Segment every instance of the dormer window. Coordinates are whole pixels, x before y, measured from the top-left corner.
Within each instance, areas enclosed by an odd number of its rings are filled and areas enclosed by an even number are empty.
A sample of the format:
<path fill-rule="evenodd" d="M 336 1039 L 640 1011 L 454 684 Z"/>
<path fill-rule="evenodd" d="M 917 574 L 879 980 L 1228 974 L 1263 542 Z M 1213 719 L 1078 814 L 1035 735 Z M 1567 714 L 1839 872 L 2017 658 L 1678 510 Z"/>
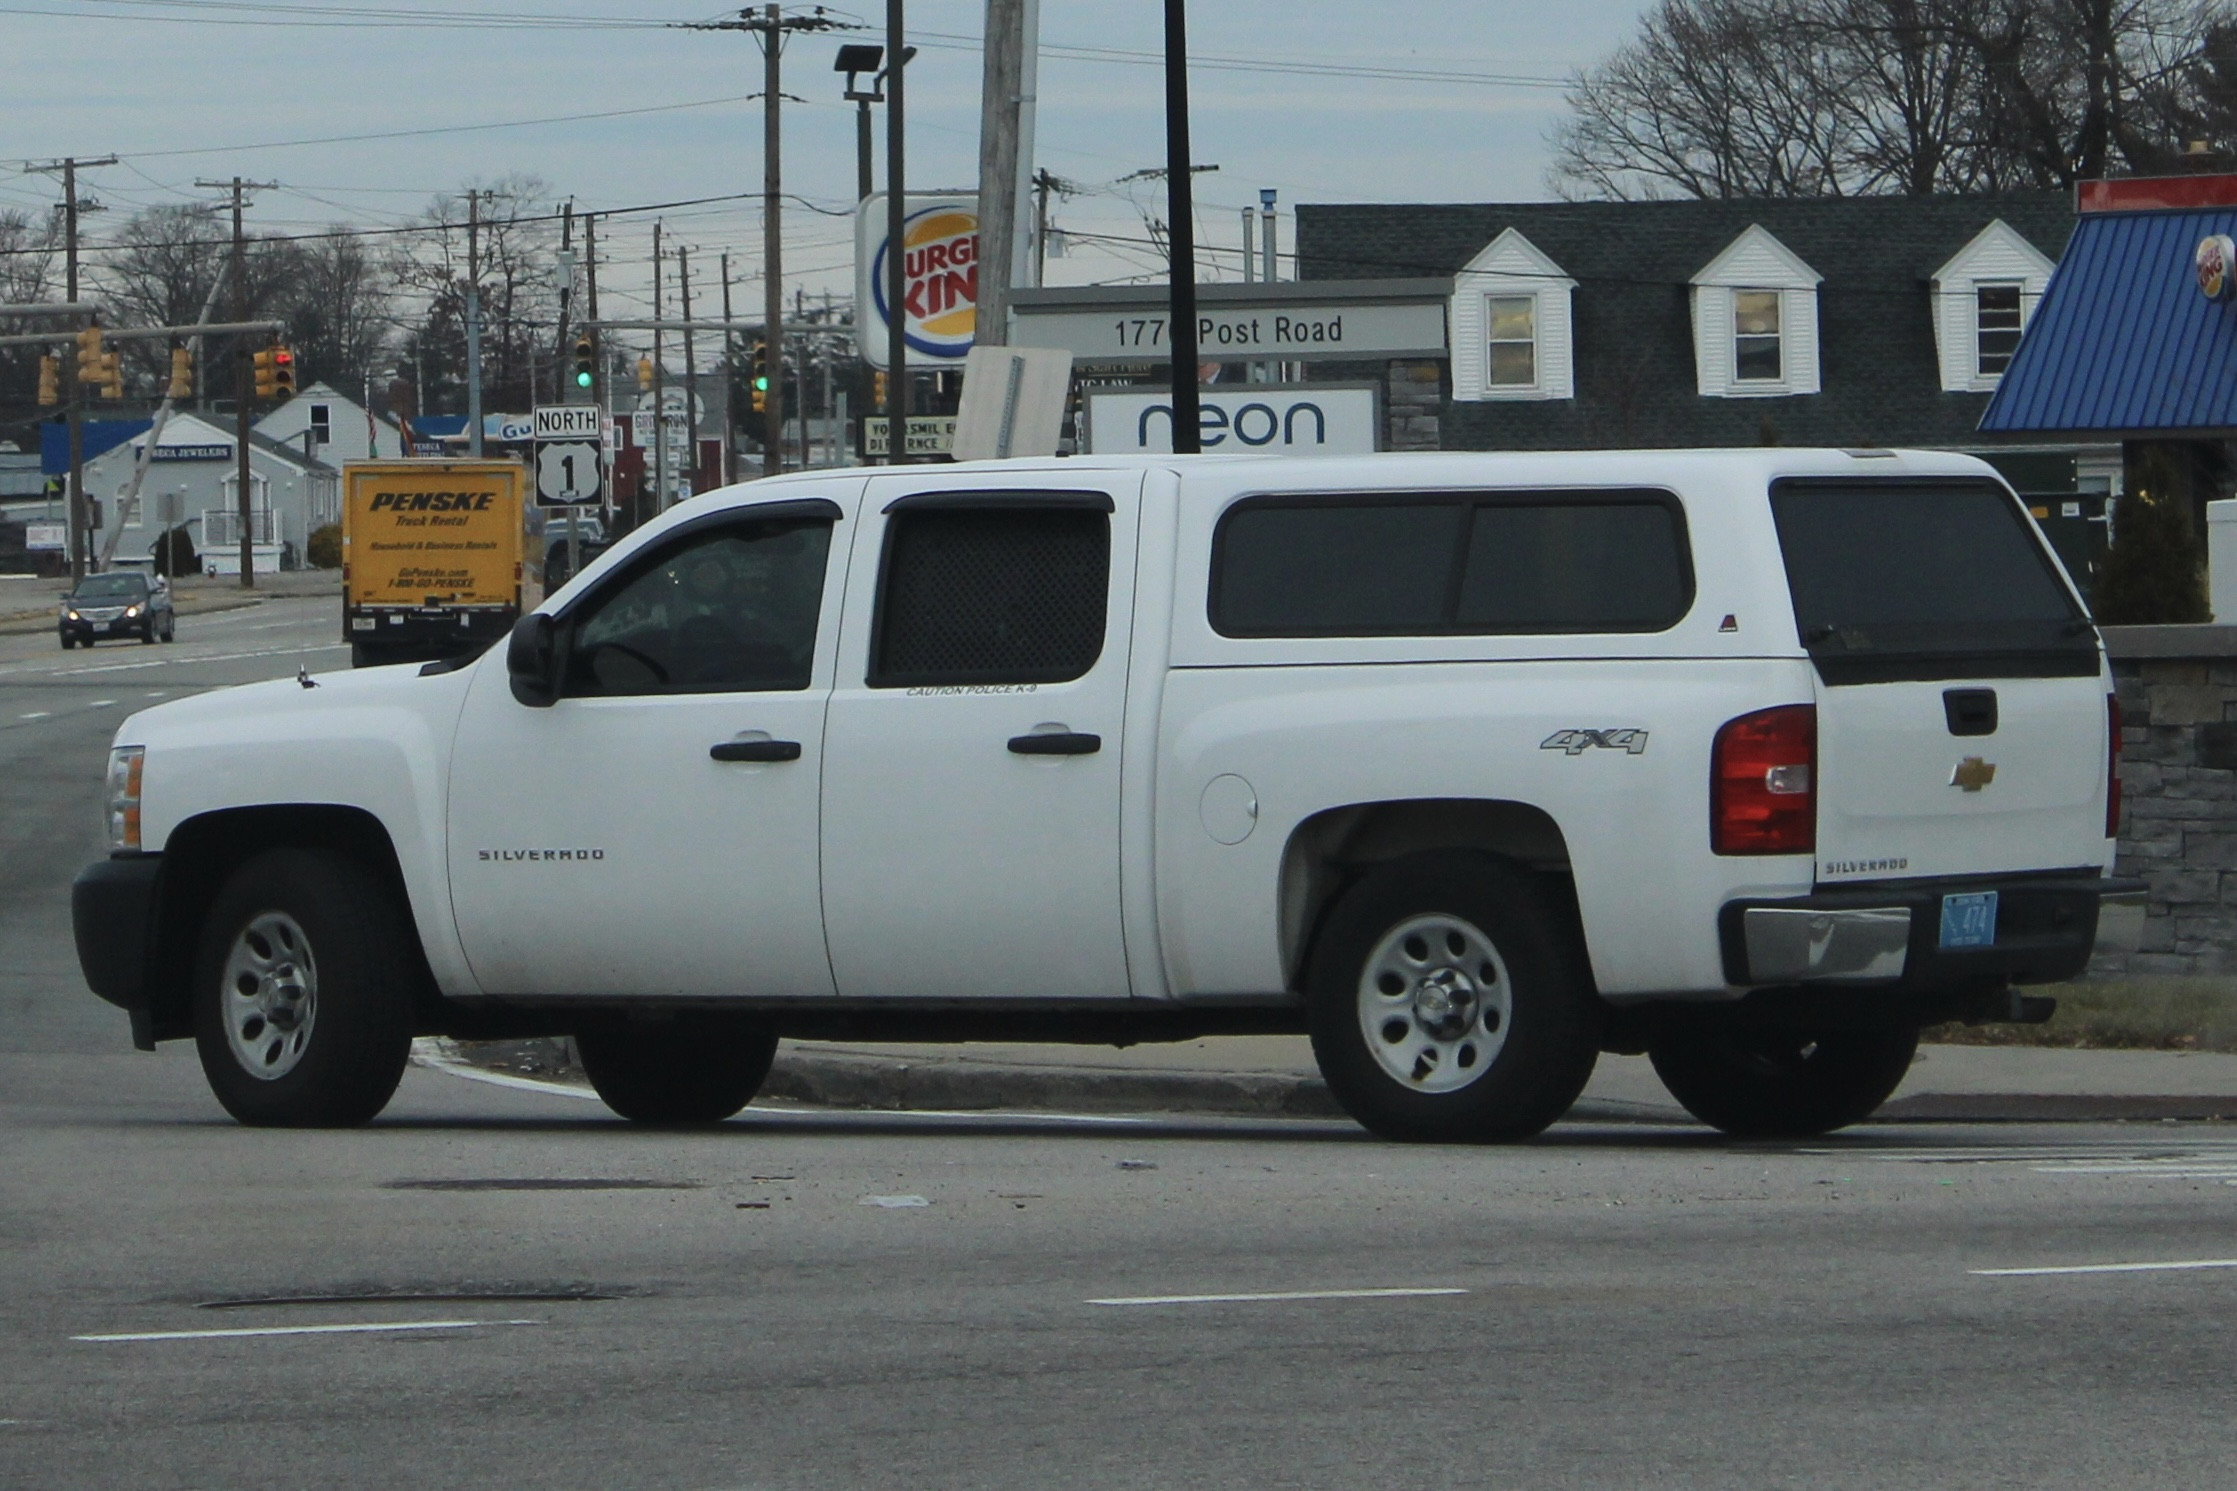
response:
<path fill-rule="evenodd" d="M 1781 345 L 1780 291 L 1772 290 L 1735 290 L 1733 298 L 1735 378 L 1741 381 L 1781 381 L 1784 375 Z"/>
<path fill-rule="evenodd" d="M 1448 315 L 1454 400 L 1472 402 L 1572 399 L 1574 395 L 1571 298 L 1576 283 L 1521 233 L 1511 228 L 1502 232 L 1457 273 Z"/>
<path fill-rule="evenodd" d="M 1821 275 L 1761 226 L 1751 225 L 1690 280 L 1698 393 L 1707 398 L 1742 398 L 1810 395 L 1820 392 L 1817 298 Z"/>
<path fill-rule="evenodd" d="M 2023 286 L 2017 283 L 1979 284 L 1975 287 L 1975 328 L 1977 373 L 1984 377 L 1997 377 L 2007 370 L 2019 343 L 2023 322 Z"/>
<path fill-rule="evenodd" d="M 1537 384 L 1537 296 L 1531 295 L 1489 297 L 1487 310 L 1489 327 L 1488 383 L 1495 388 L 1536 388 Z"/>
<path fill-rule="evenodd" d="M 1931 276 L 1934 326 L 1941 386 L 1945 392 L 1991 392 L 2013 361 L 2025 326 L 2046 289 L 2053 267 L 2051 260 L 2003 220 L 1992 220 Z"/>

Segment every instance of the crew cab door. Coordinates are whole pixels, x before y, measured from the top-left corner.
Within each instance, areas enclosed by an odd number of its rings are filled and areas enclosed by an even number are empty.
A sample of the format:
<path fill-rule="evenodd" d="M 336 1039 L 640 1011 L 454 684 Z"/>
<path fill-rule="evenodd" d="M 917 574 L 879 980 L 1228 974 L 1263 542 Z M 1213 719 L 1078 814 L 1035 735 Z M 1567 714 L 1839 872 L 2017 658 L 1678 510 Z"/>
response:
<path fill-rule="evenodd" d="M 2018 500 L 1993 480 L 1929 479 L 1780 481 L 1771 496 L 1801 637 L 1817 671 L 1818 767 L 1817 877 L 1820 883 L 2085 868 L 2105 860 L 2109 694 L 2094 630 Z"/>
<path fill-rule="evenodd" d="M 824 945 L 817 871 L 820 768 L 845 562 L 847 498 L 783 501 L 720 511 L 671 531 L 568 605 L 559 622 L 562 697 L 545 709 L 516 701 L 500 657 L 479 665 L 458 730 L 449 794 L 451 893 L 466 954 L 486 994 L 824 998 L 835 992 Z"/>
<path fill-rule="evenodd" d="M 1043 474 L 943 476 L 927 472 L 871 480 L 857 531 L 840 672 L 827 719 L 822 846 L 825 919 L 842 998 L 1034 999 L 1125 996 L 1129 991 L 1120 920 L 1120 773 L 1141 477 L 1100 472 L 1076 485 Z"/>

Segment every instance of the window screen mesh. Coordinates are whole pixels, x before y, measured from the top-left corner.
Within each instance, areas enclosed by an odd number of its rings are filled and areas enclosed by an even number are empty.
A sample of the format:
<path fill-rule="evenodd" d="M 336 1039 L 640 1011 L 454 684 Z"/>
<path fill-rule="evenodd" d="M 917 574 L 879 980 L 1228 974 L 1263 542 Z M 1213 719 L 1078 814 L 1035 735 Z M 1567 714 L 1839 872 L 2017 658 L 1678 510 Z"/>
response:
<path fill-rule="evenodd" d="M 1095 664 L 1104 642 L 1110 549 L 1109 518 L 1099 511 L 1022 508 L 903 511 L 892 516 L 870 684 L 875 687 L 1002 682 L 1059 682 L 1081 677 Z"/>

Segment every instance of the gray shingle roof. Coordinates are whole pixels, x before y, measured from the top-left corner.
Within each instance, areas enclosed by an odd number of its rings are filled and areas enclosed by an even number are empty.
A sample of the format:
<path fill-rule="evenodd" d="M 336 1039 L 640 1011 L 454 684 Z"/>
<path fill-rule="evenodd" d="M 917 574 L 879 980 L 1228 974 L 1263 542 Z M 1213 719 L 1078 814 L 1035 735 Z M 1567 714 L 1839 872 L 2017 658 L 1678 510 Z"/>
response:
<path fill-rule="evenodd" d="M 1989 395 L 1940 391 L 1928 278 L 1992 220 L 2000 218 L 2056 261 L 2075 222 L 2067 194 L 2049 191 L 1963 197 L 1489 204 L 1300 205 L 1297 245 L 1302 278 L 1361 278 L 1455 273 L 1505 229 L 1514 227 L 1579 282 L 1573 298 L 1577 398 L 1563 401 L 1444 404 L 1441 441 L 1447 449 L 1784 444 L 1962 446 L 1983 444 L 1975 430 Z M 1816 395 L 1746 399 L 1702 398 L 1696 391 L 1687 282 L 1750 224 L 1759 224 L 1825 277 L 1818 294 L 1823 391 Z"/>

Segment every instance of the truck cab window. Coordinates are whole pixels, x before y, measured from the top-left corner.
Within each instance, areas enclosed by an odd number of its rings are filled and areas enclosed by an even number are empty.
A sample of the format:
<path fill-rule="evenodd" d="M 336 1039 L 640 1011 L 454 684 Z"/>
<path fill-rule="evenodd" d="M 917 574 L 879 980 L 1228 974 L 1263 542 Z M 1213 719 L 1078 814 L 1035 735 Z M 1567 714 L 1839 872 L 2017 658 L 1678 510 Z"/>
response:
<path fill-rule="evenodd" d="M 896 512 L 888 529 L 868 682 L 874 688 L 974 684 L 1066 682 L 1086 675 L 1102 652 L 1108 601 L 1111 521 L 1105 512 L 1079 507 L 1004 506 Z"/>
<path fill-rule="evenodd" d="M 691 692 L 754 692 L 806 690 L 810 681 L 831 529 L 829 521 L 746 523 L 700 534 L 633 566 L 582 613 L 574 628 L 565 692 L 568 696 L 617 696 Z"/>

